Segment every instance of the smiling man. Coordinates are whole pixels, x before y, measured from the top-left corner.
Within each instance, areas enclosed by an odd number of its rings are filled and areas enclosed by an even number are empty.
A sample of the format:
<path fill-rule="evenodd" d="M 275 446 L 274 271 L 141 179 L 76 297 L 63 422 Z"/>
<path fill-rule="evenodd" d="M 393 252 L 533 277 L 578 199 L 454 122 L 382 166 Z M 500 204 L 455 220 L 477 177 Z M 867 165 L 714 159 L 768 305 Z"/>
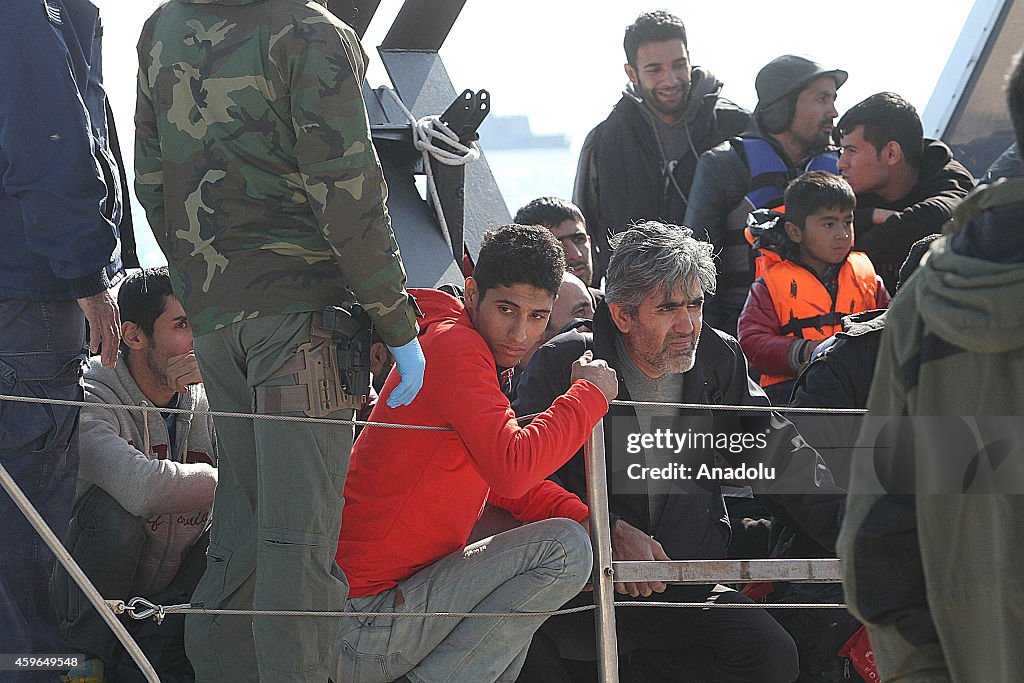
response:
<path fill-rule="evenodd" d="M 391 409 L 386 400 L 400 379 L 392 373 L 372 414 L 372 421 L 436 427 L 440 431 L 415 431 L 367 426 L 356 443 L 345 489 L 346 500 L 337 559 L 350 581 L 349 611 L 530 613 L 551 610 L 577 594 L 590 577 L 593 557 L 584 524 L 588 510 L 579 498 L 546 479 L 579 449 L 616 394 L 617 378 L 605 363 L 581 354 L 564 393 L 529 427 L 521 427 L 499 385 L 499 376 L 514 366 L 544 331 L 566 267 L 561 246 L 548 230 L 538 226 L 509 225 L 485 234 L 473 276 L 466 280 L 465 304 L 438 290 L 412 290 L 422 311 L 420 339 L 427 362 L 423 388 L 411 405 Z M 546 617 L 520 618 L 424 619 L 342 619 L 339 631 L 340 658 L 337 683 L 370 683 L 397 680 L 515 681 L 533 634 Z M 526 525 L 464 547 L 485 503 L 504 508 Z"/>
<path fill-rule="evenodd" d="M 771 61 L 758 72 L 754 83 L 759 100 L 748 130 L 702 155 L 697 167 L 684 223 L 700 235 L 707 234 L 720 258 L 718 290 L 704 311 L 711 326 L 736 335 L 738 319 L 754 276 L 752 252 L 743 234 L 749 212 L 758 208 L 778 208 L 781 204 L 787 183 L 806 171 L 823 170 L 835 173 L 838 154 L 828 147 L 837 111 L 835 105 L 838 90 L 849 77 L 845 71 L 826 67 L 804 56 L 784 55 Z"/>
<path fill-rule="evenodd" d="M 724 84 L 705 68 L 691 65 L 685 26 L 680 18 L 662 10 L 642 14 L 626 29 L 623 44 L 627 63 L 623 66 L 630 83 L 607 119 L 592 130 L 582 146 L 572 200 L 581 208 L 597 249 L 596 283 L 600 283 L 609 261 L 608 235 L 624 231 L 633 222 L 652 219 L 681 223 L 686 210 L 699 154 L 741 132 L 747 125 L 750 113 L 719 95 Z"/>
<path fill-rule="evenodd" d="M 692 473 L 723 460 L 735 465 L 759 463 L 783 473 L 777 484 L 801 495 L 775 496 L 775 482 L 745 481 L 803 530 L 827 546 L 834 543 L 843 498 L 815 452 L 802 443 L 792 424 L 777 414 L 741 415 L 734 411 L 686 410 L 650 405 L 614 405 L 605 421 L 605 444 L 609 465 L 609 508 L 612 514 L 612 550 L 616 560 L 720 559 L 725 557 L 731 530 L 719 481 L 678 482 L 661 480 L 630 481 L 628 473 L 644 467 L 662 472 L 682 465 Z M 694 239 L 689 229 L 652 221 L 639 224 L 612 238 L 614 250 L 607 276 L 606 300 L 595 313 L 592 333 L 570 331 L 538 349 L 520 382 L 516 413 L 526 415 L 544 411 L 570 385 L 572 360 L 589 351 L 619 372 L 619 398 L 641 402 L 768 406 L 764 392 L 749 379 L 745 358 L 735 339 L 705 324 L 702 315 L 705 296 L 715 290 L 716 277 L 711 245 Z M 798 676 L 797 652 L 792 639 L 765 610 L 749 609 L 618 610 L 619 652 L 632 669 L 633 680 L 770 681 L 789 683 Z M 619 594 L 679 602 L 750 603 L 746 597 L 721 586 L 669 586 L 656 582 L 615 585 Z M 761 434 L 764 446 L 735 450 L 695 445 L 678 449 L 645 449 L 640 455 L 628 452 L 629 439 L 668 429 L 676 434 L 712 434 L 733 442 L 744 435 Z M 545 642 L 553 639 L 563 653 L 574 647 L 574 660 L 595 655 L 577 648 L 594 634 L 591 613 L 553 617 L 542 629 Z M 556 478 L 570 491 L 583 495 L 586 490 L 585 467 L 581 454 L 560 469 Z M 536 680 L 566 680 L 550 669 Z"/>

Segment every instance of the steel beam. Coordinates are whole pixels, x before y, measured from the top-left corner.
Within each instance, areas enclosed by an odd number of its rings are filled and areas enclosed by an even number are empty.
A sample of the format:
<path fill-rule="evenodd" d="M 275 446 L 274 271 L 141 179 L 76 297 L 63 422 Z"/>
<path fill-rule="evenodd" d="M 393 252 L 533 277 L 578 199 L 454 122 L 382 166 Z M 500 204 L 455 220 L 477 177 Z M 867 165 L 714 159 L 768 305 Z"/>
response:
<path fill-rule="evenodd" d="M 409 50 L 437 52 L 442 46 L 465 4 L 466 0 L 406 0 L 391 26 L 380 48 L 384 50 Z"/>
<path fill-rule="evenodd" d="M 762 559 L 758 560 L 697 560 L 673 561 L 613 562 L 614 581 L 632 582 L 659 581 L 686 584 L 738 583 L 764 581 L 785 581 L 809 583 L 837 583 L 842 581 L 839 559 Z"/>
<path fill-rule="evenodd" d="M 613 570 L 606 472 L 604 429 L 602 418 L 594 428 L 584 446 L 586 470 L 590 530 L 594 555 L 594 566 L 592 580 L 594 600 L 597 608 L 595 620 L 599 683 L 618 683 L 618 661 L 614 598 L 614 583 Z"/>
<path fill-rule="evenodd" d="M 367 29 L 380 4 L 380 0 L 350 0 L 356 11 L 354 15 L 348 23 L 357 33 L 360 38 L 364 36 Z"/>

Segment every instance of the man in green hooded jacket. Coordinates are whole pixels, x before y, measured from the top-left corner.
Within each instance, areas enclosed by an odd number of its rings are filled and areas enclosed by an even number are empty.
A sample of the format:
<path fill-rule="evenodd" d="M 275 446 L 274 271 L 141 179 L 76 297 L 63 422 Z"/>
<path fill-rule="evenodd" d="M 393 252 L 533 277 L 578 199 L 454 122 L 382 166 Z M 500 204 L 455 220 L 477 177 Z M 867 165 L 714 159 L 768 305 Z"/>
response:
<path fill-rule="evenodd" d="M 837 548 L 844 564 L 845 590 L 850 609 L 866 624 L 881 678 L 888 683 L 1024 681 L 1024 586 L 1020 578 L 1024 555 L 1024 392 L 1024 247 L 1019 235 L 1024 221 L 1024 179 L 1013 178 L 978 187 L 956 210 L 919 270 L 903 285 L 890 308 L 868 403 L 869 416 L 862 429 L 852 469 L 847 514 Z M 1008 101 L 1018 141 L 1024 141 L 1024 65 L 1018 63 L 1009 80 Z"/>

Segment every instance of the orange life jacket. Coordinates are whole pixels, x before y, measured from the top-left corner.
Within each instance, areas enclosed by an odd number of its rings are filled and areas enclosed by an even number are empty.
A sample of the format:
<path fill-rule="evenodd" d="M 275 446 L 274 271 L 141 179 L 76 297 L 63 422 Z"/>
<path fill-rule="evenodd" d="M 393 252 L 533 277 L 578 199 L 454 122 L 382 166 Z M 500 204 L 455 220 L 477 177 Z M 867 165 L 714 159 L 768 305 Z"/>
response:
<path fill-rule="evenodd" d="M 817 276 L 807 268 L 788 260 L 780 260 L 767 268 L 762 277 L 769 290 L 782 334 L 810 340 L 824 340 L 841 330 L 841 320 L 844 316 L 875 308 L 878 285 L 877 275 L 870 260 L 864 253 L 851 251 L 839 272 L 837 293 L 834 300 Z M 791 379 L 792 376 L 766 375 L 761 376 L 760 384 L 764 387 Z"/>

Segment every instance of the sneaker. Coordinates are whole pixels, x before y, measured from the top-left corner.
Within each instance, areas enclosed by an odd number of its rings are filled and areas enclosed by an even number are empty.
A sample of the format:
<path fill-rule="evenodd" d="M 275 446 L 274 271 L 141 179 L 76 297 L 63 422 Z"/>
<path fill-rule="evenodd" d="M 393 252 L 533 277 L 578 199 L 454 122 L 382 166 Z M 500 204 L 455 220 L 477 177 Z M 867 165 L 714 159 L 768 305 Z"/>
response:
<path fill-rule="evenodd" d="M 81 664 L 61 676 L 60 680 L 64 683 L 104 683 L 104 666 L 102 660 L 98 659 L 87 659 Z"/>

